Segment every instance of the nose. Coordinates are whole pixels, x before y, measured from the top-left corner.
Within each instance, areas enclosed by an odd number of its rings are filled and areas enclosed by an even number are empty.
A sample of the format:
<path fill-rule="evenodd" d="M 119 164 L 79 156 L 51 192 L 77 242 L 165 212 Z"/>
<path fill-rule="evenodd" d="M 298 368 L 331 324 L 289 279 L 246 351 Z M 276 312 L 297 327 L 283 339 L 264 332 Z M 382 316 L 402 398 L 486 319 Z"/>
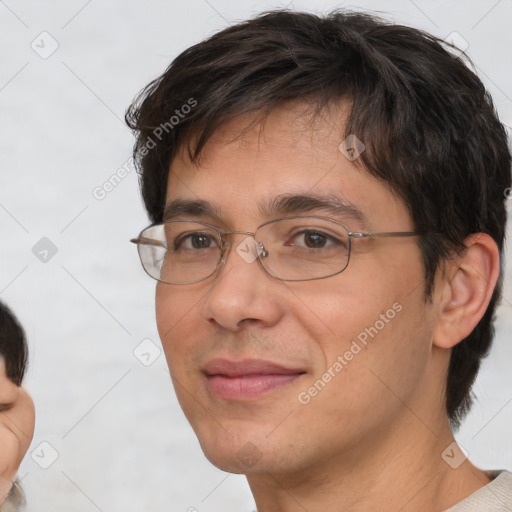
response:
<path fill-rule="evenodd" d="M 254 239 L 252 233 L 236 232 L 231 234 L 229 242 L 225 240 L 226 245 L 221 266 L 217 274 L 210 290 L 202 304 L 203 314 L 208 321 L 228 330 L 237 331 L 249 324 L 259 324 L 267 327 L 276 324 L 282 316 L 284 310 L 281 292 L 283 284 L 279 281 L 269 276 L 258 262 L 258 255 L 264 250 Z"/>

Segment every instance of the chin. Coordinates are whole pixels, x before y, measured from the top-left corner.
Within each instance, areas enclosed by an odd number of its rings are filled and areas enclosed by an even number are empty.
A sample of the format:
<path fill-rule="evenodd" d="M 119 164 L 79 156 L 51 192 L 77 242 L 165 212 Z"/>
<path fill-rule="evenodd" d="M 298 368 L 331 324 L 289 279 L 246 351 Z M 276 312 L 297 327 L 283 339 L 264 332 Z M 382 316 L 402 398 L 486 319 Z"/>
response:
<path fill-rule="evenodd" d="M 248 475 L 262 473 L 294 473 L 308 467 L 309 463 L 304 456 L 304 447 L 307 454 L 307 448 L 302 446 L 295 446 L 293 442 L 277 435 L 272 439 L 268 438 L 269 429 L 259 432 L 257 428 L 249 430 L 245 429 L 241 430 L 231 436 L 225 430 L 222 436 L 212 435 L 212 431 L 200 430 L 196 431 L 203 453 L 212 464 L 223 471 L 231 473 Z"/>
<path fill-rule="evenodd" d="M 236 458 L 236 454 L 219 453 L 218 451 L 210 451 L 203 449 L 204 454 L 210 463 L 219 469 L 225 472 L 236 474 L 245 474 L 248 472 L 246 467 Z"/>
<path fill-rule="evenodd" d="M 269 452 L 268 441 L 254 433 L 235 434 L 231 437 L 226 431 L 220 436 L 211 435 L 211 431 L 203 436 L 201 432 L 196 431 L 202 450 L 206 457 L 213 465 L 222 470 L 230 473 L 241 474 L 246 474 L 255 471 L 263 471 L 269 462 Z"/>

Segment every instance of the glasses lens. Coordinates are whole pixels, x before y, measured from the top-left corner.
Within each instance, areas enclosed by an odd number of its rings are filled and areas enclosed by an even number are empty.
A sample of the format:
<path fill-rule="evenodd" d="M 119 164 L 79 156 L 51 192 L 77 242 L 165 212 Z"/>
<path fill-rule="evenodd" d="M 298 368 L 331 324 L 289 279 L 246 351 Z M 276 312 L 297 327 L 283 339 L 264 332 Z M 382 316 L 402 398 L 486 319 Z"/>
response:
<path fill-rule="evenodd" d="M 271 222 L 260 227 L 256 234 L 256 239 L 264 246 L 266 253 L 260 260 L 265 269 L 273 276 L 282 280 L 294 281 L 324 278 L 342 272 L 348 264 L 350 249 L 350 240 L 347 228 L 341 223 L 320 217 L 294 217 Z"/>
<path fill-rule="evenodd" d="M 150 276 L 160 281 L 171 284 L 183 284 L 197 282 L 209 276 L 214 272 L 221 257 L 221 243 L 219 234 L 216 230 L 206 225 L 190 221 L 173 221 L 166 223 L 152 226 L 143 231 L 138 241 L 139 253 L 144 268 Z"/>

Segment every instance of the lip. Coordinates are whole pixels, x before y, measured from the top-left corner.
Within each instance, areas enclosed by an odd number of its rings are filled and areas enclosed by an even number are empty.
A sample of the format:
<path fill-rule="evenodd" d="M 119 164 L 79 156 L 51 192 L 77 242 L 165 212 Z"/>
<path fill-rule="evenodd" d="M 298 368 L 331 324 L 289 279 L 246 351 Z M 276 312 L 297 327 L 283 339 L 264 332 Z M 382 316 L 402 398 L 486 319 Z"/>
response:
<path fill-rule="evenodd" d="M 226 359 L 215 359 L 208 362 L 203 368 L 209 390 L 214 394 L 226 400 L 239 401 L 253 400 L 292 383 L 306 373 L 304 369 L 287 367 L 270 361 L 255 359 L 247 359 L 239 361 L 234 361 Z"/>

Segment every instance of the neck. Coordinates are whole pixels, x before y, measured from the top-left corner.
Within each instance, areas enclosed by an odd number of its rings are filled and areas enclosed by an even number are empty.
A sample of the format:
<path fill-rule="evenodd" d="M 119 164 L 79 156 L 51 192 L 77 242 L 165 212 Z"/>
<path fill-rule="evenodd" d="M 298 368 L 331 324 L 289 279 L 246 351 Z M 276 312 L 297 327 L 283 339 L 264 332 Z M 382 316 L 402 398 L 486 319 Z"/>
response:
<path fill-rule="evenodd" d="M 489 478 L 466 460 L 454 470 L 446 461 L 453 462 L 458 453 L 447 450 L 443 459 L 442 454 L 454 440 L 446 417 L 433 428 L 424 424 L 417 418 L 409 414 L 398 424 L 393 425 L 392 435 L 376 435 L 363 451 L 360 444 L 338 453 L 333 453 L 331 458 L 309 466 L 304 470 L 292 473 L 273 474 L 266 472 L 251 474 L 247 477 L 259 512 L 288 512 L 300 510 L 311 512 L 355 512 L 373 510 L 397 510 L 407 512 L 442 511 L 456 504 L 489 482 Z"/>

